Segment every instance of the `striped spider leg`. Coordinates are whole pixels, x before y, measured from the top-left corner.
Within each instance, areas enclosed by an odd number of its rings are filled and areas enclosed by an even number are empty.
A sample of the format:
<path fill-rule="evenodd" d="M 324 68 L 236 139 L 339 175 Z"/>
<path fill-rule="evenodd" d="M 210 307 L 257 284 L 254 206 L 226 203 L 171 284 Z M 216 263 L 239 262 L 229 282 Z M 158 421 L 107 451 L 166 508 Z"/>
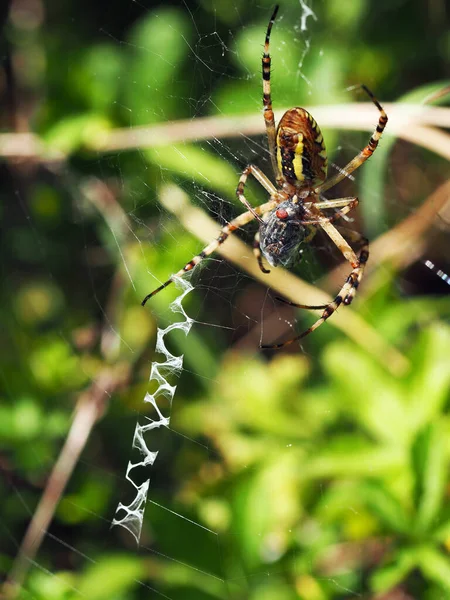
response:
<path fill-rule="evenodd" d="M 335 299 L 330 304 L 315 306 L 287 303 L 302 308 L 323 309 L 322 316 L 305 332 L 285 342 L 262 348 L 280 348 L 304 337 L 319 327 L 336 309 L 340 304 L 351 304 L 362 277 L 368 257 L 368 241 L 358 234 L 350 233 L 351 240 L 362 245 L 357 255 L 333 224 L 357 206 L 359 200 L 353 197 L 323 200 L 321 194 L 334 186 L 364 163 L 374 153 L 387 122 L 387 115 L 375 97 L 365 85 L 360 86 L 367 94 L 380 112 L 378 123 L 367 145 L 341 172 L 327 179 L 327 154 L 322 134 L 318 125 L 310 113 L 299 106 L 286 111 L 276 127 L 272 105 L 270 39 L 272 29 L 278 10 L 276 5 L 267 28 L 262 59 L 263 111 L 269 150 L 276 186 L 257 166 L 249 165 L 242 172 L 236 191 L 237 197 L 247 210 L 222 228 L 218 237 L 211 242 L 179 271 L 144 298 L 142 305 L 176 279 L 192 269 L 200 262 L 215 251 L 236 230 L 255 220 L 260 224 L 254 239 L 253 250 L 261 271 L 265 273 L 270 272 L 264 265 L 263 258 L 273 267 L 280 265 L 286 266 L 299 261 L 301 246 L 310 242 L 318 229 L 323 229 L 353 268 Z M 269 202 L 253 208 L 244 195 L 245 186 L 249 175 L 253 176 L 270 196 Z M 330 217 L 325 211 L 334 210 Z"/>
<path fill-rule="evenodd" d="M 307 309 L 323 310 L 321 317 L 310 327 L 306 330 L 293 338 L 281 343 L 270 345 L 262 345 L 261 348 L 266 349 L 279 349 L 292 343 L 300 340 L 310 334 L 327 320 L 341 304 L 350 305 L 353 300 L 364 273 L 365 266 L 369 257 L 368 240 L 360 234 L 351 230 L 345 229 L 346 235 L 352 238 L 352 241 L 361 246 L 358 257 L 348 243 L 342 236 L 340 232 L 331 224 L 331 219 L 324 218 L 324 221 L 319 220 L 319 224 L 326 232 L 345 257 L 353 267 L 353 269 L 341 289 L 336 296 L 330 303 L 319 305 L 307 305 L 291 302 L 279 297 L 277 299 L 287 304 L 298 308 Z M 334 214 L 332 219 L 336 220 L 348 212 L 345 209 Z M 356 197 L 350 202 L 357 201 Z M 350 204 L 345 207 L 351 209 Z"/>
<path fill-rule="evenodd" d="M 141 305 L 144 306 L 149 299 L 164 289 L 177 278 L 192 270 L 197 264 L 217 250 L 220 245 L 225 242 L 229 235 L 241 227 L 246 225 L 256 218 L 259 218 L 267 212 L 273 210 L 277 203 L 277 199 L 272 199 L 266 203 L 244 213 L 242 213 L 222 228 L 218 237 L 207 245 L 199 254 L 194 257 L 181 269 L 143 299 Z"/>

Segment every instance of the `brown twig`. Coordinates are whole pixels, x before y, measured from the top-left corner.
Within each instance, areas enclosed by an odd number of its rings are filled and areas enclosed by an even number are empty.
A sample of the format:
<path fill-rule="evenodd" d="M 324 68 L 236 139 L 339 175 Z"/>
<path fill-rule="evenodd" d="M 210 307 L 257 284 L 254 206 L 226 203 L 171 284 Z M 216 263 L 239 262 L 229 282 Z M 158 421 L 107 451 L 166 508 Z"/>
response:
<path fill-rule="evenodd" d="M 30 522 L 8 579 L 3 588 L 4 597 L 11 600 L 17 597 L 27 572 L 46 533 L 60 499 L 84 448 L 95 423 L 100 419 L 105 410 L 106 404 L 112 394 L 119 388 L 124 385 L 128 378 L 128 367 L 124 365 L 118 365 L 113 368 L 104 368 L 88 389 L 80 395 L 71 427 L 62 450 L 46 484 L 44 492 Z"/>

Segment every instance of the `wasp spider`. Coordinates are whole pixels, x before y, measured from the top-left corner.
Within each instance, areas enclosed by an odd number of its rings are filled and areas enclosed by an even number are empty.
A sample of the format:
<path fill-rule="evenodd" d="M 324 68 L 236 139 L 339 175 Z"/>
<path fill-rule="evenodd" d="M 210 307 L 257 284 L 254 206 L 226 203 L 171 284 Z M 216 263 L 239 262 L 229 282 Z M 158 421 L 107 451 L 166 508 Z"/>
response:
<path fill-rule="evenodd" d="M 363 164 L 375 151 L 388 119 L 381 105 L 366 86 L 361 86 L 380 112 L 378 124 L 367 145 L 338 173 L 327 179 L 327 156 L 322 134 L 314 118 L 304 108 L 296 107 L 285 112 L 276 128 L 272 105 L 270 76 L 271 64 L 269 45 L 271 32 L 278 10 L 277 5 L 268 24 L 262 61 L 263 97 L 264 117 L 272 166 L 275 175 L 276 185 L 256 166 L 248 165 L 242 173 L 236 190 L 237 196 L 247 210 L 223 227 L 218 237 L 210 243 L 178 272 L 146 297 L 142 305 L 176 279 L 191 270 L 206 257 L 213 253 L 233 232 L 255 219 L 259 222 L 259 230 L 254 237 L 254 252 L 260 268 L 265 273 L 270 272 L 264 267 L 263 256 L 273 268 L 279 265 L 288 266 L 301 257 L 300 246 L 310 241 L 319 227 L 324 230 L 353 268 L 343 286 L 333 301 L 326 305 L 312 306 L 287 302 L 293 306 L 310 309 L 324 309 L 321 317 L 303 333 L 282 343 L 261 347 L 266 348 L 280 348 L 301 339 L 312 332 L 331 316 L 340 304 L 348 305 L 352 302 L 363 275 L 365 265 L 368 259 L 368 240 L 350 231 L 352 239 L 361 247 L 357 255 L 333 224 L 358 205 L 357 197 L 348 197 L 329 200 L 322 199 L 322 194 L 334 186 Z M 260 206 L 252 207 L 243 194 L 248 175 L 253 176 L 269 194 L 269 200 Z M 331 215 L 323 211 L 333 210 Z"/>

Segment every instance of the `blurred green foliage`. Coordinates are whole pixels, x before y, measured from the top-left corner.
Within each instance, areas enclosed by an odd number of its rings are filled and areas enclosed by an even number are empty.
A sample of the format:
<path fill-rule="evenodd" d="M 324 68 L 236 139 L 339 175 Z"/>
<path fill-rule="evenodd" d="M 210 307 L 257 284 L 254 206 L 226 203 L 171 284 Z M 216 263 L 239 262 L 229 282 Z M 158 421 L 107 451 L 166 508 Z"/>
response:
<path fill-rule="evenodd" d="M 161 357 L 153 352 L 156 330 L 178 318 L 167 307 L 179 292 L 169 288 L 141 310 L 140 299 L 202 248 L 157 202 L 161 183 L 175 182 L 222 223 L 241 209 L 233 194 L 240 170 L 251 160 L 270 172 L 263 138 L 207 141 L 131 151 L 92 152 L 93 143 L 109 130 L 212 115 L 251 115 L 261 111 L 260 63 L 264 32 L 273 5 L 242 0 L 161 4 L 126 2 L 12 2 L 2 31 L 2 130 L 38 132 L 46 148 L 67 154 L 65 161 L 6 159 L 1 166 L 2 269 L 2 401 L 0 405 L 0 458 L 4 484 L 0 489 L 0 573 L 7 574 L 70 427 L 75 403 L 105 367 L 129 366 L 133 374 L 127 387 L 113 393 L 73 475 L 19 598 L 36 600 L 169 598 L 173 599 L 338 600 L 351 597 L 434 600 L 450 597 L 449 433 L 449 303 L 444 282 L 420 270 L 407 274 L 386 268 L 357 307 L 367 322 L 409 359 L 410 372 L 395 378 L 370 355 L 331 326 L 322 328 L 295 352 L 263 357 L 244 335 L 255 328 L 267 293 L 221 261 L 211 259 L 183 304 L 196 323 L 189 335 L 174 333 L 168 342 L 175 354 L 184 353 L 184 370 L 178 384 L 169 431 L 150 432 L 149 447 L 160 452 L 154 466 L 141 475 L 152 478 L 140 549 L 122 528 L 109 529 L 118 502 L 131 501 L 131 485 L 124 479 L 136 420 L 143 421 L 151 361 Z M 347 87 L 364 81 L 383 100 L 422 100 L 446 75 L 449 41 L 444 2 L 328 1 L 311 5 L 317 18 L 309 17 L 301 31 L 302 2 L 284 2 L 273 35 L 273 95 L 276 107 L 351 102 Z M 376 156 L 356 176 L 366 228 L 374 237 L 410 214 L 449 175 L 443 158 L 385 137 Z M 324 131 L 332 162 L 343 164 L 364 146 L 368 134 Z M 299 272 L 315 281 L 330 266 L 329 252 L 316 248 L 325 260 L 303 264 Z M 427 245 L 434 262 L 447 259 L 441 234 L 432 230 Z M 266 198 L 259 188 L 250 186 L 255 204 Z M 342 197 L 355 189 L 345 182 Z"/>

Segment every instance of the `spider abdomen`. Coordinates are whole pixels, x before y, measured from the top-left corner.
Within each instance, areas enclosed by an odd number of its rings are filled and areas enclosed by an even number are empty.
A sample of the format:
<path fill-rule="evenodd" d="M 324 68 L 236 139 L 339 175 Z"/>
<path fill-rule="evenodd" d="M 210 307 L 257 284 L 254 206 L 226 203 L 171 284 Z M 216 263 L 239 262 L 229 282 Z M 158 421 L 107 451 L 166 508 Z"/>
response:
<path fill-rule="evenodd" d="M 322 134 L 318 125 L 310 113 L 303 108 L 297 107 L 287 111 L 281 119 L 278 125 L 276 139 L 276 155 L 278 167 L 284 179 L 289 182 L 304 187 L 313 187 L 320 184 L 325 180 L 327 172 L 327 154 Z"/>

